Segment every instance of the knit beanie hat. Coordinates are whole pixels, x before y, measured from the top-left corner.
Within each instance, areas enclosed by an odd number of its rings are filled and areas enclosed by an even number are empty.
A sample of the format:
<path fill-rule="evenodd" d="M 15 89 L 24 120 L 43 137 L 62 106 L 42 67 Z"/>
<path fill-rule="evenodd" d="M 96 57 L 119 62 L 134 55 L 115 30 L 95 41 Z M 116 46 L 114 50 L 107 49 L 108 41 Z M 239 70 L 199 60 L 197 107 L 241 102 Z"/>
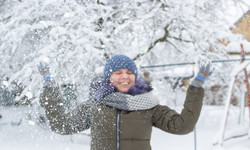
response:
<path fill-rule="evenodd" d="M 120 69 L 127 69 L 132 72 L 135 75 L 135 79 L 137 79 L 137 73 L 138 73 L 136 65 L 133 60 L 128 57 L 124 55 L 115 55 L 113 56 L 109 59 L 108 59 L 104 68 L 104 77 L 106 80 L 110 80 L 109 79 L 112 73 Z"/>

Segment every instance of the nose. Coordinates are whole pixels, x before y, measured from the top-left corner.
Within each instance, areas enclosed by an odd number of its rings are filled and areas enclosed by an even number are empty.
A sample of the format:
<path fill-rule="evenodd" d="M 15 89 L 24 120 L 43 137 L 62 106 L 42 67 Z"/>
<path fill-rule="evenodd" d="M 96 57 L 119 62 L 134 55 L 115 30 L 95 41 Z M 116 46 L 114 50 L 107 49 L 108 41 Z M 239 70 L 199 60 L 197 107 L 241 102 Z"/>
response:
<path fill-rule="evenodd" d="M 122 73 L 121 78 L 124 79 L 128 78 L 128 74 L 126 73 Z"/>

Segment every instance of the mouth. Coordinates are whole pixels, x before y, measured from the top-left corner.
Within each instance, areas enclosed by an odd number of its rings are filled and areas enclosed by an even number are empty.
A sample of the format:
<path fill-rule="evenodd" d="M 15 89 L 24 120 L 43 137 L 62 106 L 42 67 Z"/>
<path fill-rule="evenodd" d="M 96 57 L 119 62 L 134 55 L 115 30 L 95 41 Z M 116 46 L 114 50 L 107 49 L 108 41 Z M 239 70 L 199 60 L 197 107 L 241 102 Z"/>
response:
<path fill-rule="evenodd" d="M 123 85 L 128 85 L 130 83 L 126 82 L 123 82 L 119 84 Z"/>

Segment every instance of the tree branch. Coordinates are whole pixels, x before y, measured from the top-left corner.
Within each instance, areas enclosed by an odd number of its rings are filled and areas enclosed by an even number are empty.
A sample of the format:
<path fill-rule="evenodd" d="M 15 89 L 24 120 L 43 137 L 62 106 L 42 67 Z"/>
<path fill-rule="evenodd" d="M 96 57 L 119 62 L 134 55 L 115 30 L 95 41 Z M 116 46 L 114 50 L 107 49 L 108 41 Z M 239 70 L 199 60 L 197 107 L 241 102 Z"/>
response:
<path fill-rule="evenodd" d="M 4 6 L 2 5 L 4 4 L 6 0 L 3 0 L 0 4 L 0 6 Z"/>
<path fill-rule="evenodd" d="M 171 23 L 169 24 L 168 24 L 164 27 L 164 31 L 165 33 L 163 37 L 158 39 L 152 43 L 150 45 L 148 49 L 145 53 L 140 53 L 134 58 L 132 59 L 135 60 L 136 60 L 142 56 L 150 52 L 154 47 L 157 43 L 163 42 L 167 42 L 167 38 L 169 33 L 168 30 L 168 28 Z"/>
<path fill-rule="evenodd" d="M 171 38 L 176 40 L 185 42 L 189 43 L 193 43 L 193 41 L 185 40 L 184 40 L 180 38 L 169 36 L 167 37 L 170 38 Z"/>

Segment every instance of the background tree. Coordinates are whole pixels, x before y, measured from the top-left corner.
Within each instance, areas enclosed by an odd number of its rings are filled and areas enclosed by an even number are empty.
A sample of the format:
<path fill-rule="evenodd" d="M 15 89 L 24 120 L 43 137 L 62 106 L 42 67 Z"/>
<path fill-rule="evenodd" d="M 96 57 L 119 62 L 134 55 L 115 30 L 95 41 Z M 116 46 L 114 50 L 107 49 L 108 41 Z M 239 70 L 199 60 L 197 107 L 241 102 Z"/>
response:
<path fill-rule="evenodd" d="M 42 82 L 41 78 L 37 70 L 37 66 L 40 61 L 46 61 L 50 63 L 52 73 L 59 84 L 66 83 L 75 84 L 79 100 L 86 100 L 88 96 L 88 85 L 95 73 L 100 73 L 104 64 L 106 59 L 115 54 L 122 53 L 129 56 L 135 60 L 138 66 L 145 65 L 175 63 L 187 61 L 194 61 L 195 57 L 201 54 L 205 54 L 212 59 L 216 59 L 227 58 L 225 47 L 219 43 L 219 40 L 233 38 L 238 40 L 241 39 L 231 34 L 228 28 L 230 25 L 225 19 L 223 15 L 228 8 L 225 6 L 226 0 L 219 1 L 215 0 L 193 0 L 187 1 L 177 0 L 173 1 L 163 0 L 124 0 L 120 1 L 116 0 L 89 0 L 85 1 L 81 0 L 70 1 L 60 0 L 36 0 L 32 1 L 24 0 L 12 0 L 8 1 L 1 1 L 0 6 L 0 55 L 2 63 L 0 65 L 0 73 L 1 79 L 20 84 L 24 87 L 21 95 L 15 98 L 18 102 L 27 92 L 32 93 L 35 99 L 32 103 L 36 103 L 40 93 Z M 227 84 L 228 76 L 226 76 L 231 67 L 225 65 L 222 74 L 219 70 L 215 74 L 216 78 L 211 78 L 210 83 L 212 83 L 220 81 L 222 85 Z M 235 1 L 235 7 L 242 7 L 248 5 L 241 1 Z"/>

